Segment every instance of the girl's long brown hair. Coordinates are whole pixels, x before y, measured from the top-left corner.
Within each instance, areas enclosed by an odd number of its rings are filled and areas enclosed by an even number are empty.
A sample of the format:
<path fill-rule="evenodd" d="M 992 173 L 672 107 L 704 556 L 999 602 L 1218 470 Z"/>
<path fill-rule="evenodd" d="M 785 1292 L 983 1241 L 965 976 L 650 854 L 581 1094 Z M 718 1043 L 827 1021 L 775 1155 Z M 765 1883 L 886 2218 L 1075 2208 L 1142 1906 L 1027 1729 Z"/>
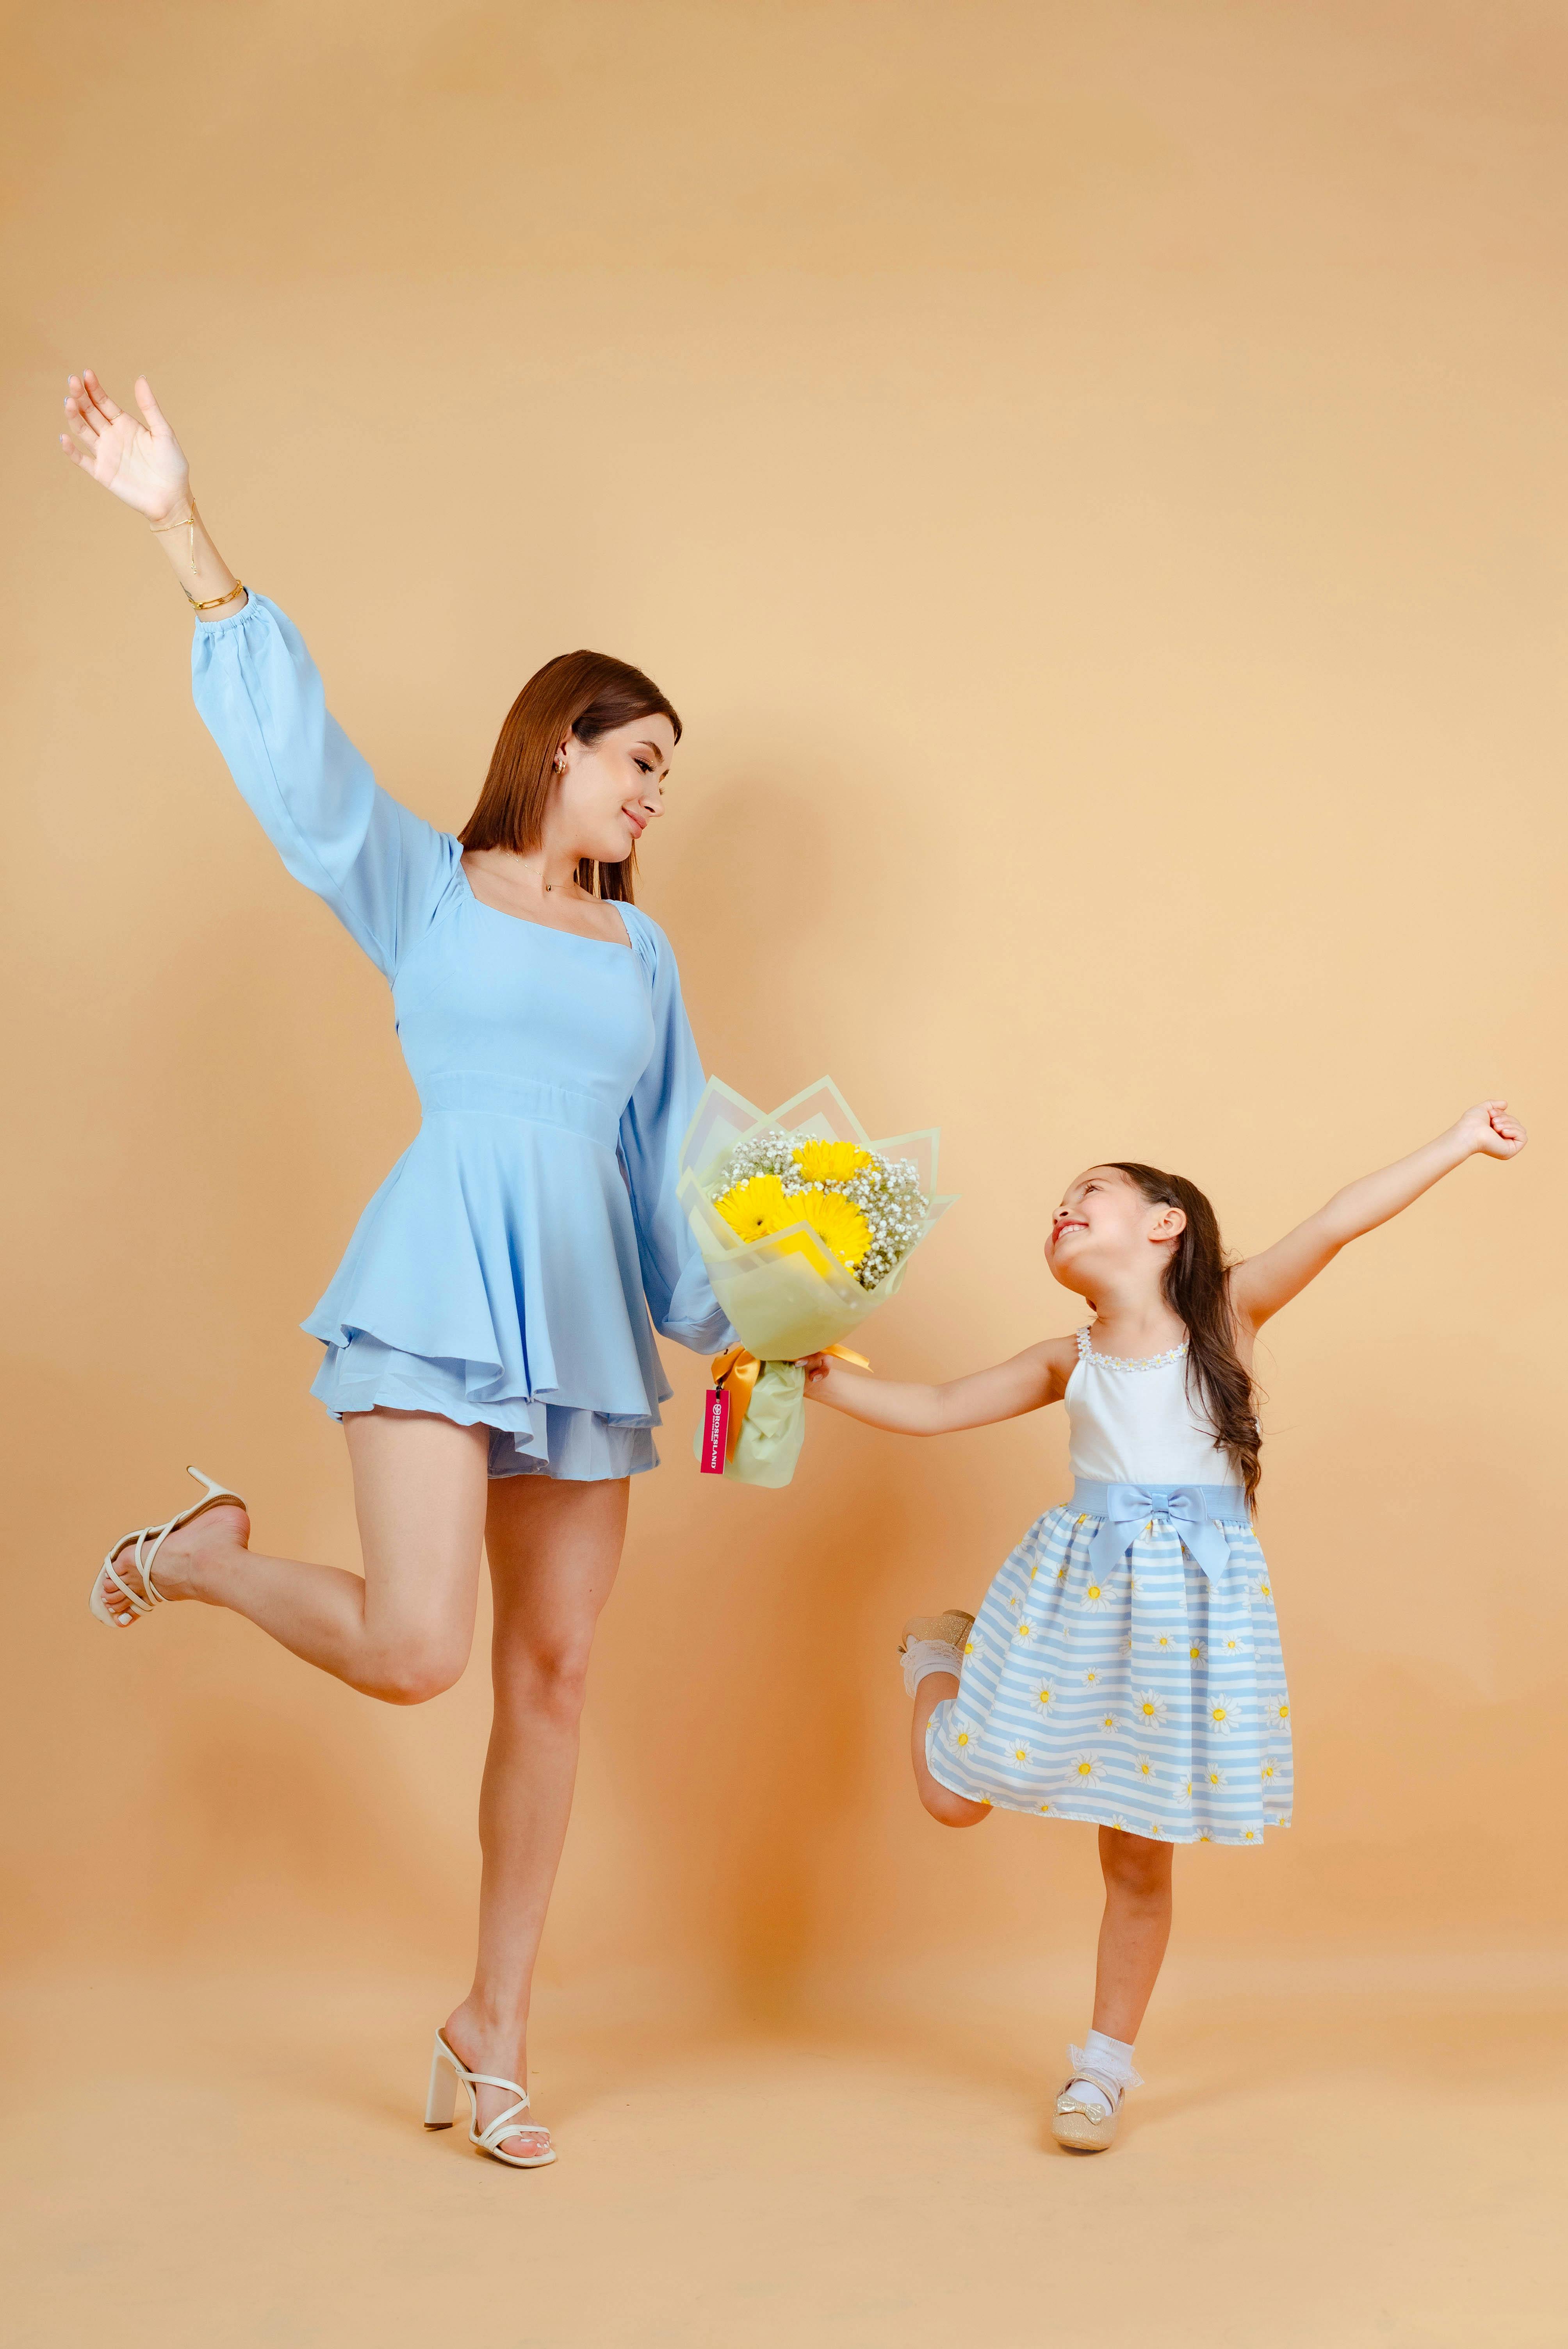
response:
<path fill-rule="evenodd" d="M 501 848 L 525 854 L 540 845 L 548 802 L 556 783 L 554 762 L 559 746 L 569 732 L 587 746 L 634 720 L 658 713 L 669 719 L 677 742 L 683 729 L 673 705 L 642 671 L 612 657 L 583 649 L 555 657 L 535 673 L 522 688 L 503 722 L 479 800 L 459 837 L 465 849 Z M 635 852 L 617 864 L 598 864 L 583 858 L 575 870 L 579 885 L 603 897 L 632 902 Z"/>
<path fill-rule="evenodd" d="M 1190 1340 L 1186 1375 L 1189 1396 L 1202 1408 L 1219 1444 L 1236 1467 L 1251 1506 L 1261 1478 L 1261 1442 L 1253 1382 L 1237 1353 L 1226 1259 L 1214 1211 L 1207 1196 L 1188 1179 L 1140 1163 L 1107 1162 L 1127 1174 L 1149 1203 L 1175 1206 L 1185 1212 L 1185 1227 L 1167 1262 L 1162 1283 L 1165 1300 L 1185 1326 Z"/>

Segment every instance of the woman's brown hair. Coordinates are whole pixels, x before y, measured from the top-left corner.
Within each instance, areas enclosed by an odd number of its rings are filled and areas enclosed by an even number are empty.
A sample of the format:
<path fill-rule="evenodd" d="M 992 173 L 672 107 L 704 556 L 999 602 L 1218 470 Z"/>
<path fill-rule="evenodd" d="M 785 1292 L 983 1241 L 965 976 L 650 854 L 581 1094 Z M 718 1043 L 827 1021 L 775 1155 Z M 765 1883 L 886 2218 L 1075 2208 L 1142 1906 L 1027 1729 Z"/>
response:
<path fill-rule="evenodd" d="M 1261 1478 L 1261 1441 L 1253 1381 L 1238 1356 L 1229 1290 L 1229 1269 L 1214 1211 L 1206 1195 L 1190 1180 L 1140 1163 L 1107 1162 L 1127 1174 L 1149 1203 L 1175 1206 L 1184 1211 L 1186 1224 L 1167 1262 L 1162 1283 L 1164 1299 L 1188 1330 L 1187 1389 L 1210 1422 L 1219 1444 L 1230 1456 L 1252 1505 Z"/>
<path fill-rule="evenodd" d="M 673 705 L 644 673 L 613 657 L 582 649 L 552 658 L 523 686 L 503 722 L 477 805 L 459 837 L 465 848 L 530 852 L 540 845 L 547 805 L 556 782 L 555 758 L 568 732 L 587 746 L 623 726 L 657 713 L 668 718 L 678 742 L 683 729 Z M 604 898 L 632 902 L 634 851 L 622 863 L 606 865 L 581 859 L 575 874 L 580 886 Z"/>

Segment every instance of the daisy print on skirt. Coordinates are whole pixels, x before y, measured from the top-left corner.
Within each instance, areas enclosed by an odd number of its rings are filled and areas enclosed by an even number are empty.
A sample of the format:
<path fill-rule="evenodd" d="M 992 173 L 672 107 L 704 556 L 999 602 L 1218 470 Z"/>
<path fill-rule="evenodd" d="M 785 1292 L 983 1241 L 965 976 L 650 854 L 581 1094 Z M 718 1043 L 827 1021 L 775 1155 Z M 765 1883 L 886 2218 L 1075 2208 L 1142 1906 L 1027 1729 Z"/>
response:
<path fill-rule="evenodd" d="M 1229 1566 L 1211 1582 L 1166 1519 L 1141 1529 L 1115 1571 L 1090 1559 L 1099 1519 L 1058 1506 L 1034 1524 L 997 1575 L 975 1620 L 957 1695 L 934 1707 L 926 1739 L 931 1772 L 953 1791 L 1009 1809 L 1109 1826 L 1171 1843 L 1262 1844 L 1264 1828 L 1289 1825 L 1292 1792 L 1290 1716 L 1272 1586 L 1252 1526 L 1226 1524 Z"/>

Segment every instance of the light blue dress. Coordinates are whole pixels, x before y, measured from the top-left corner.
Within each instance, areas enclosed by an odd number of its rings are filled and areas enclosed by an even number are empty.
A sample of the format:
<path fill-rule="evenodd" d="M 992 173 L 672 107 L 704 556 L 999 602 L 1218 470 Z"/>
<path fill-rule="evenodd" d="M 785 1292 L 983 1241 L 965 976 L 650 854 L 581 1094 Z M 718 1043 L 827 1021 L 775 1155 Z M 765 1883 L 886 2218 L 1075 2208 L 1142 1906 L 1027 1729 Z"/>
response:
<path fill-rule="evenodd" d="M 957 1695 L 933 1708 L 925 1746 L 932 1774 L 953 1791 L 997 1806 L 1118 1828 L 1153 1840 L 1261 1847 L 1265 1830 L 1290 1826 L 1294 1780 L 1291 1714 L 1273 1585 L 1235 1471 L 1188 1390 L 1188 1345 L 1144 1360 L 1124 1361 L 1096 1352 L 1085 1330 L 1065 1399 L 1071 1425 L 1072 1501 L 1044 1513 L 1008 1557 L 982 1603 L 966 1646 Z"/>
<path fill-rule="evenodd" d="M 657 1464 L 652 1432 L 669 1392 L 649 1325 L 691 1349 L 714 1350 L 730 1338 L 675 1190 L 677 1154 L 704 1083 L 668 940 L 644 913 L 622 906 L 630 947 L 575 936 L 500 913 L 476 899 L 461 867 L 461 844 L 389 797 L 325 709 L 320 677 L 296 629 L 268 599 L 253 595 L 240 614 L 196 630 L 192 658 L 194 700 L 242 793 L 294 877 L 321 896 L 391 983 L 397 1033 L 423 1108 L 419 1133 L 368 1204 L 334 1279 L 304 1327 L 327 1349 L 313 1389 L 335 1417 L 387 1405 L 491 1428 L 490 1474 L 543 1473 L 578 1482 L 637 1473 Z"/>

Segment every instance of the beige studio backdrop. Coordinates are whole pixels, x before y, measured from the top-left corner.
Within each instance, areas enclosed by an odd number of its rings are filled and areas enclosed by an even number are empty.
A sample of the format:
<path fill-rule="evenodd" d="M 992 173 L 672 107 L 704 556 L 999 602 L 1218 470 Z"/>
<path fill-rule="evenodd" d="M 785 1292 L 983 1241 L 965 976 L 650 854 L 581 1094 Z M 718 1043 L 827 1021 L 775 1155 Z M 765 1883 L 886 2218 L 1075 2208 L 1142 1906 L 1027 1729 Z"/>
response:
<path fill-rule="evenodd" d="M 240 1620 L 189 1607 L 111 1640 L 84 1603 L 107 1538 L 179 1503 L 188 1458 L 242 1488 L 269 1549 L 356 1560 L 343 1441 L 306 1392 L 318 1350 L 297 1328 L 418 1116 L 380 978 L 274 859 L 190 706 L 187 615 L 148 534 L 52 451 L 64 371 L 152 376 L 224 553 L 302 626 L 338 715 L 390 788 L 439 824 L 464 820 L 509 700 L 545 657 L 586 643 L 645 666 L 687 725 L 638 894 L 674 940 L 706 1066 L 766 1103 L 830 1071 L 874 1133 L 938 1123 L 954 1209 L 864 1341 L 880 1371 L 945 1376 L 1074 1325 L 1039 1252 L 1060 1187 L 1088 1160 L 1136 1154 L 1201 1181 L 1242 1251 L 1494 1092 L 1534 1129 L 1517 1167 L 1476 1163 L 1339 1263 L 1269 1333 L 1263 1532 L 1275 1571 L 1299 1734 L 1297 1824 L 1260 1855 L 1181 1855 L 1176 1961 L 1217 1952 L 1249 1983 L 1306 1966 L 1534 1964 L 1562 1930 L 1561 1789 L 1568 1749 L 1560 1490 L 1563 1312 L 1560 637 L 1563 18 L 1547 6 L 913 0 L 570 0 L 495 8 L 284 0 L 243 10 L 170 5 L 18 22 L 8 152 L 8 891 L 7 1944 L 24 1979 L 310 1965 L 462 1986 L 478 1880 L 473 1808 L 489 1705 L 481 1644 L 460 1688 L 423 1710 L 380 1709 L 304 1669 Z M 1020 2034 L 1032 2052 L 1085 2020 L 1097 1883 L 1091 1836 L 1009 1817 L 948 1837 L 915 1805 L 894 1647 L 908 1611 L 976 1601 L 1016 1537 L 1066 1485 L 1060 1413 L 921 1448 L 817 1416 L 794 1487 L 778 1495 L 700 1483 L 689 1454 L 703 1366 L 666 1347 L 676 1390 L 596 1655 L 579 1797 L 541 1976 L 563 2000 L 857 2030 L 922 1992 L 1057 1966 L 1066 1988 Z"/>

